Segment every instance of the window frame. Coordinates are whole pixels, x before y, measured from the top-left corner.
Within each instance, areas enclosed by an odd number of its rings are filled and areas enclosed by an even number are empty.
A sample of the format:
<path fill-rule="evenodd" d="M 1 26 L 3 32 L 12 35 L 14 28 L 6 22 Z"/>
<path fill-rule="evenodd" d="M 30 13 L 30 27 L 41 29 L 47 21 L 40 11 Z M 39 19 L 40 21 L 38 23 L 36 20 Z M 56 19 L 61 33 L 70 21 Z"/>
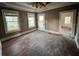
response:
<path fill-rule="evenodd" d="M 10 10 L 2 10 L 3 21 L 4 23 L 5 33 L 7 34 L 16 32 L 20 31 L 20 26 L 19 15 L 18 11 L 14 11 Z M 18 17 L 18 23 L 19 29 L 17 31 L 16 29 L 11 31 L 8 31 L 7 26 L 6 17 L 4 16 L 14 16 Z M 14 15 L 5 15 L 6 11 L 8 13 L 10 11 L 11 13 L 14 12 L 16 14 Z"/>
<path fill-rule="evenodd" d="M 29 29 L 32 28 L 36 27 L 35 16 L 35 14 L 33 13 L 27 13 L 28 21 L 28 27 Z M 34 26 L 33 27 L 29 27 L 29 17 L 34 17 Z"/>

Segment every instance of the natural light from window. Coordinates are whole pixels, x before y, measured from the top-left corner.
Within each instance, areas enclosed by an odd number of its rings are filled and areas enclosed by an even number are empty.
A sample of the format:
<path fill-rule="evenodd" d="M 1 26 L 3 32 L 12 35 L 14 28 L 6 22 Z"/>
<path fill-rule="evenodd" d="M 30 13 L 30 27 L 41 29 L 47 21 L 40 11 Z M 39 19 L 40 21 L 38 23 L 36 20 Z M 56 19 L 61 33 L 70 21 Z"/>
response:
<path fill-rule="evenodd" d="M 71 18 L 72 17 L 69 16 L 65 17 L 65 24 L 71 24 Z"/>
<path fill-rule="evenodd" d="M 7 29 L 8 32 L 20 30 L 19 29 L 18 17 L 16 16 L 5 16 L 6 19 Z"/>
<path fill-rule="evenodd" d="M 31 28 L 35 27 L 35 18 L 34 14 L 30 15 L 32 14 L 28 14 L 28 27 Z"/>

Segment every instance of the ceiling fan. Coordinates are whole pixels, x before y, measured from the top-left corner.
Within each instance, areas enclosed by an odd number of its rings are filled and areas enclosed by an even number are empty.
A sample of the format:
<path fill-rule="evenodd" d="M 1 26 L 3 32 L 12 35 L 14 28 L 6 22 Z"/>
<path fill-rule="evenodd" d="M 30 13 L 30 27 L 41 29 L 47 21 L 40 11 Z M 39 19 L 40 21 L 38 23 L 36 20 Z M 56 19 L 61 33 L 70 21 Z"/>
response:
<path fill-rule="evenodd" d="M 51 2 L 32 2 L 32 7 L 40 8 L 45 7 Z"/>

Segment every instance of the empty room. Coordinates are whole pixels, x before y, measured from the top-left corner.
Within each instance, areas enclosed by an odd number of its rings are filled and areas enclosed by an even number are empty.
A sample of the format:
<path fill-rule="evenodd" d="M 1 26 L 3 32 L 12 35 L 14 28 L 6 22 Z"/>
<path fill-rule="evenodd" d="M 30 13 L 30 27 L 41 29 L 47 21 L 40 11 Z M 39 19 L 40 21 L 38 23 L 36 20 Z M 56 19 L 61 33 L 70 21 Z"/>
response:
<path fill-rule="evenodd" d="M 78 56 L 79 54 L 79 23 L 79 3 L 77 2 L 0 2 L 0 55 L 3 56 Z"/>

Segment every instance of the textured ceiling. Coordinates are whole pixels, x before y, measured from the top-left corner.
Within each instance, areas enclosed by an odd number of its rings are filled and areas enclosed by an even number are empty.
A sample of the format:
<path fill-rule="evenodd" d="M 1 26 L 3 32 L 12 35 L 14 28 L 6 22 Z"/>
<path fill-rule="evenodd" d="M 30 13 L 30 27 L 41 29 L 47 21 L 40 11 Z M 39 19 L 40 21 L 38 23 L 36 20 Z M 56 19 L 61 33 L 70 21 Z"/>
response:
<path fill-rule="evenodd" d="M 40 12 L 53 9 L 61 7 L 66 6 L 73 4 L 74 4 L 76 3 L 64 2 L 52 2 L 45 7 L 43 8 L 38 8 L 32 7 L 32 3 L 31 5 L 32 2 L 2 2 L 4 3 L 0 3 L 1 6 L 8 7 L 16 9 L 24 10 L 25 11 L 36 12 Z"/>

